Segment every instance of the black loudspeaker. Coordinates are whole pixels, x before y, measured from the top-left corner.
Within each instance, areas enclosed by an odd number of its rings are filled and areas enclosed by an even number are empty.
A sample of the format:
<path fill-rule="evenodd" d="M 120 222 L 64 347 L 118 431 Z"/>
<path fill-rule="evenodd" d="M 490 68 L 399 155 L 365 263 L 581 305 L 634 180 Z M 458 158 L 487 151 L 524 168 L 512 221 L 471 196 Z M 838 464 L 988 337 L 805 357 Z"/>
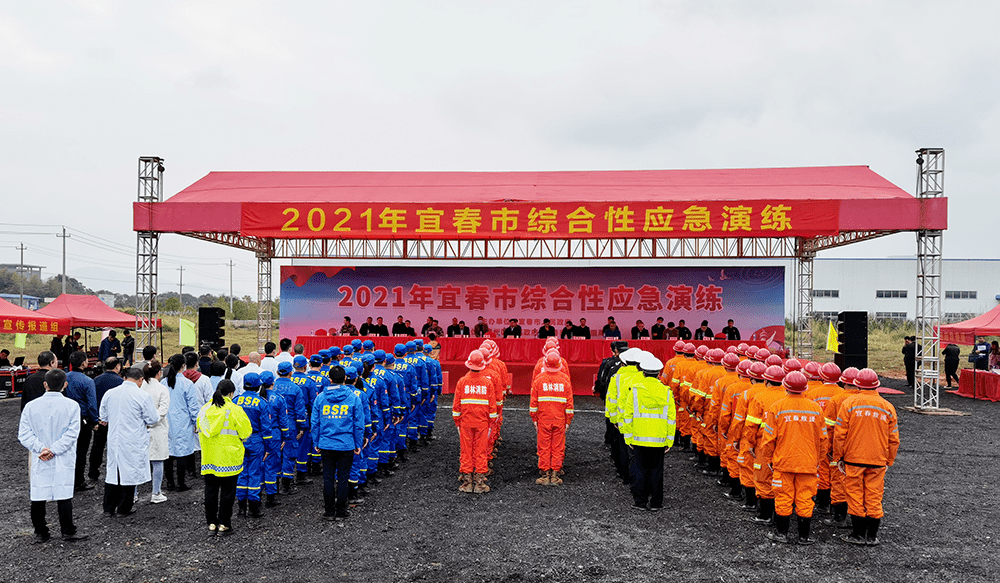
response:
<path fill-rule="evenodd" d="M 868 337 L 867 312 L 861 311 L 846 311 L 838 313 L 838 335 L 839 351 L 835 358 L 835 363 L 842 369 L 849 367 L 854 367 L 859 369 L 867 367 Z"/>
<path fill-rule="evenodd" d="M 225 332 L 224 328 L 225 322 L 225 310 L 217 307 L 201 307 L 199 310 L 199 345 L 210 344 L 214 351 L 224 344 L 224 340 Z"/>

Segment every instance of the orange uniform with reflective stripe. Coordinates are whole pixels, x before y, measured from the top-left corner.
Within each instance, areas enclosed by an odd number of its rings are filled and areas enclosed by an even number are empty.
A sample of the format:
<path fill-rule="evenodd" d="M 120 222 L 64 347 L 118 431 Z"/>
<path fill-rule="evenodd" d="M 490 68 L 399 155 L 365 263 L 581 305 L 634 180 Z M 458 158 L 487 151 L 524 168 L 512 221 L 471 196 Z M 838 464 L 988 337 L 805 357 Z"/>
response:
<path fill-rule="evenodd" d="M 811 517 L 814 509 L 813 498 L 816 494 L 818 480 L 817 469 L 826 459 L 826 439 L 825 422 L 821 406 L 802 395 L 788 394 L 772 404 L 765 415 L 763 426 L 764 432 L 760 447 L 760 461 L 763 466 L 770 464 L 773 470 L 771 485 L 775 500 L 775 512 L 781 516 L 790 516 L 794 508 L 799 517 Z"/>
<path fill-rule="evenodd" d="M 840 404 L 850 396 L 859 393 L 858 389 L 850 385 L 829 399 L 824 407 L 824 414 L 828 432 L 828 456 L 831 464 L 836 465 L 836 460 L 833 456 L 833 430 L 835 425 Z M 831 504 L 847 502 L 845 488 L 845 473 L 835 470 L 831 465 L 830 478 Z"/>
<path fill-rule="evenodd" d="M 532 380 L 533 380 L 542 372 L 542 368 L 544 364 L 545 358 L 543 355 L 536 363 L 533 369 Z M 561 365 L 560 371 L 568 376 L 569 376 L 569 367 L 568 363 L 564 357 L 560 357 Z"/>
<path fill-rule="evenodd" d="M 734 410 L 732 422 L 730 428 L 729 437 L 737 451 L 737 462 L 740 469 L 740 478 L 742 486 L 754 488 L 753 476 L 753 458 L 748 452 L 750 446 L 748 440 L 744 438 L 746 417 L 750 401 L 761 391 L 766 388 L 763 382 L 753 380 L 749 388 L 736 396 L 734 400 L 736 405 Z"/>
<path fill-rule="evenodd" d="M 824 412 L 826 418 L 826 406 L 831 398 L 844 392 L 842 388 L 835 383 L 826 383 L 818 381 L 810 381 L 809 387 L 803 396 L 814 401 Z M 836 465 L 830 454 L 833 438 L 832 425 L 824 421 L 827 447 L 820 464 L 818 472 L 818 489 L 826 490 L 831 488 L 831 473 Z"/>
<path fill-rule="evenodd" d="M 687 430 L 687 434 L 692 435 L 692 442 L 701 448 L 701 433 L 695 429 L 700 424 L 700 420 L 696 411 L 694 411 L 696 394 L 694 391 L 694 384 L 697 374 L 710 365 L 706 362 L 692 359 L 688 365 L 684 368 L 684 372 L 681 379 L 682 388 L 682 393 L 686 400 L 686 408 L 688 409 Z"/>
<path fill-rule="evenodd" d="M 460 433 L 460 473 L 485 473 L 488 467 L 489 439 L 489 428 L 491 420 L 495 419 L 497 414 L 496 402 L 494 397 L 495 387 L 493 379 L 483 371 L 471 371 L 460 379 L 456 385 L 452 409 L 454 421 Z"/>
<path fill-rule="evenodd" d="M 718 456 L 717 441 L 717 435 L 714 429 L 714 423 L 711 423 L 709 418 L 714 403 L 713 399 L 716 382 L 727 373 L 723 366 L 709 363 L 707 367 L 700 371 L 696 376 L 697 413 L 701 420 L 695 428 L 701 433 L 701 444 L 703 452 L 709 456 Z"/>
<path fill-rule="evenodd" d="M 878 395 L 875 390 L 864 390 L 849 397 L 839 406 L 834 434 L 834 459 L 844 461 L 846 473 L 844 480 L 849 515 L 882 518 L 883 514 L 884 477 L 887 466 L 893 465 L 900 445 L 896 412 L 890 403 Z"/>
<path fill-rule="evenodd" d="M 553 372 L 542 370 L 532 383 L 529 409 L 531 418 L 537 425 L 537 442 L 538 468 L 543 471 L 562 469 L 565 453 L 565 438 L 566 430 L 574 415 L 572 388 L 566 376 L 560 372 Z"/>
<path fill-rule="evenodd" d="M 757 449 L 763 437 L 763 419 L 771 405 L 782 398 L 786 394 L 783 388 L 779 386 L 767 386 L 756 394 L 749 402 L 743 433 L 743 440 L 747 442 L 747 455 L 752 463 L 755 487 L 759 498 L 773 498 L 771 487 L 772 480 L 771 471 L 766 465 L 761 463 Z"/>
<path fill-rule="evenodd" d="M 718 422 L 719 430 L 718 434 L 720 458 L 721 465 L 727 468 L 731 477 L 739 477 L 739 465 L 737 461 L 738 446 L 734 448 L 731 430 L 733 426 L 734 414 L 737 397 L 752 386 L 750 380 L 738 377 L 736 381 L 729 384 L 726 388 L 721 399 Z"/>
<path fill-rule="evenodd" d="M 687 387 L 684 383 L 684 377 L 691 366 L 696 363 L 695 359 L 684 356 L 675 366 L 672 374 L 670 387 L 673 392 L 677 409 L 676 417 L 677 425 L 677 430 L 684 436 L 690 435 L 690 414 L 688 410 L 688 394 Z"/>

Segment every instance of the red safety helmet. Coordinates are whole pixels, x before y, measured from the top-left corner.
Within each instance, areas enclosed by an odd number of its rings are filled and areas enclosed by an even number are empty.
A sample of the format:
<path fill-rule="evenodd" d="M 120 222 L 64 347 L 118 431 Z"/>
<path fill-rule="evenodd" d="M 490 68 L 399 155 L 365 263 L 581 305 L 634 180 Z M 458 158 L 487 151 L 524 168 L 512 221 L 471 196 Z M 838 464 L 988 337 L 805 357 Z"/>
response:
<path fill-rule="evenodd" d="M 765 348 L 758 348 L 752 357 L 756 360 L 764 362 L 772 354 L 769 350 Z"/>
<path fill-rule="evenodd" d="M 808 380 L 802 372 L 795 370 L 787 373 L 782 381 L 782 385 L 789 393 L 801 393 L 805 391 L 808 385 Z"/>
<path fill-rule="evenodd" d="M 693 343 L 688 342 L 684 344 L 683 351 L 684 353 L 694 355 L 696 350 L 696 349 Z"/>
<path fill-rule="evenodd" d="M 785 372 L 780 366 L 774 365 L 769 365 L 766 369 L 763 375 L 764 380 L 781 383 L 785 376 Z"/>
<path fill-rule="evenodd" d="M 487 339 L 483 341 L 480 350 L 484 347 L 490 352 L 491 357 L 499 357 L 499 348 L 496 342 L 491 339 Z"/>
<path fill-rule="evenodd" d="M 553 336 L 546 339 L 543 348 L 543 355 L 547 353 L 550 349 L 558 347 L 558 343 Z"/>
<path fill-rule="evenodd" d="M 854 386 L 854 381 L 858 373 L 858 369 L 854 367 L 849 367 L 843 371 L 839 380 L 846 386 Z"/>
<path fill-rule="evenodd" d="M 737 347 L 730 345 L 724 351 L 728 354 L 739 354 L 737 350 Z"/>
<path fill-rule="evenodd" d="M 478 350 L 480 351 L 483 357 L 485 365 L 489 365 L 493 359 L 492 354 L 488 347 L 482 347 Z"/>
<path fill-rule="evenodd" d="M 750 345 L 746 345 L 743 351 L 742 355 L 749 358 L 756 359 L 756 354 L 758 350 L 758 347 Z"/>
<path fill-rule="evenodd" d="M 470 353 L 465 365 L 468 368 L 475 371 L 480 371 L 484 369 L 486 365 L 486 361 L 483 352 L 479 350 L 472 350 Z"/>
<path fill-rule="evenodd" d="M 738 354 L 742 354 L 745 355 L 746 351 L 749 347 L 748 343 L 742 342 L 736 346 L 735 349 L 736 350 Z"/>
<path fill-rule="evenodd" d="M 709 347 L 705 345 L 699 345 L 696 349 L 695 354 L 699 359 L 704 360 L 709 351 Z"/>
<path fill-rule="evenodd" d="M 841 371 L 838 365 L 832 362 L 829 362 L 822 365 L 819 370 L 819 375 L 822 380 L 831 383 L 837 383 L 841 378 Z"/>
<path fill-rule="evenodd" d="M 876 389 L 880 386 L 880 382 L 877 373 L 873 370 L 869 368 L 859 370 L 854 380 L 854 385 L 860 389 L 872 390 Z"/>
<path fill-rule="evenodd" d="M 807 361 L 803 366 L 803 371 L 809 380 L 820 380 L 820 364 L 814 361 Z"/>
<path fill-rule="evenodd" d="M 734 353 L 726 353 L 723 357 L 721 362 L 726 369 L 731 371 L 737 369 L 738 365 L 742 362 L 738 356 Z"/>
<path fill-rule="evenodd" d="M 773 355 L 768 356 L 764 361 L 767 366 L 777 366 L 781 367 L 783 362 L 782 358 L 776 354 L 771 354 Z"/>
<path fill-rule="evenodd" d="M 750 375 L 749 371 L 754 361 L 748 360 L 741 360 L 738 364 L 736 368 L 737 373 L 748 378 Z"/>
<path fill-rule="evenodd" d="M 796 359 L 788 359 L 781 365 L 786 373 L 786 374 L 793 371 L 802 371 L 803 367 L 802 363 Z"/>
<path fill-rule="evenodd" d="M 559 352 L 553 348 L 546 353 L 543 367 L 546 371 L 555 372 L 561 370 L 562 366 L 562 361 Z"/>
<path fill-rule="evenodd" d="M 708 351 L 707 357 L 708 361 L 712 363 L 717 364 L 722 363 L 724 356 L 725 358 L 726 353 L 723 349 L 719 348 L 715 348 Z"/>
<path fill-rule="evenodd" d="M 685 343 L 683 340 L 679 340 L 674 343 L 673 349 L 675 353 L 679 353 L 684 352 Z"/>
<path fill-rule="evenodd" d="M 749 369 L 749 374 L 750 378 L 757 380 L 763 380 L 765 379 L 764 375 L 766 371 L 767 367 L 762 362 L 756 361 L 758 362 L 753 362 Z"/>

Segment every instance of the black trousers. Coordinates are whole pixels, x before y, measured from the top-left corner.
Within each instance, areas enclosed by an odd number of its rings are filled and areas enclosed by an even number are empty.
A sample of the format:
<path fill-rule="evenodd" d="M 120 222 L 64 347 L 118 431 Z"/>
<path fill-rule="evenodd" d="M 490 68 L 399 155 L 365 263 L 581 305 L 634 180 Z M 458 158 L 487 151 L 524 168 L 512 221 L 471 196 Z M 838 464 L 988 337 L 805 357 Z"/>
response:
<path fill-rule="evenodd" d="M 323 467 L 324 489 L 324 516 L 346 516 L 348 507 L 348 480 L 350 475 L 354 454 L 351 450 L 343 451 L 322 449 L 321 456 Z"/>
<path fill-rule="evenodd" d="M 632 451 L 632 472 L 631 491 L 636 504 L 644 506 L 648 503 L 650 507 L 659 508 L 663 506 L 663 468 L 665 447 L 647 447 L 633 446 Z"/>
<path fill-rule="evenodd" d="M 93 432 L 93 426 L 81 415 L 80 432 L 77 444 L 75 474 L 75 487 L 79 487 L 83 485 L 85 481 L 86 471 L 86 464 L 88 457 L 88 449 L 90 445 Z"/>
<path fill-rule="evenodd" d="M 164 468 L 164 475 L 168 485 L 172 488 L 175 484 L 175 468 L 176 470 L 176 485 L 182 487 L 186 486 L 186 479 L 188 467 L 193 465 L 194 461 L 194 454 L 179 457 L 171 456 L 165 461 Z"/>
<path fill-rule="evenodd" d="M 231 520 L 236 493 L 238 475 L 220 477 L 213 474 L 205 474 L 205 511 L 207 524 L 215 524 L 231 528 L 232 524 Z"/>
<path fill-rule="evenodd" d="M 605 428 L 604 443 L 610 445 L 615 443 L 615 433 L 617 430 L 615 426 L 611 423 L 609 418 L 605 417 Z"/>
<path fill-rule="evenodd" d="M 106 482 L 105 485 L 103 508 L 104 512 L 115 514 L 127 514 L 131 512 L 133 507 L 136 485 L 130 485 L 126 486 Z M 116 478 L 120 483 L 120 473 Z"/>
<path fill-rule="evenodd" d="M 631 473 L 631 464 L 630 460 L 632 453 L 628 445 L 625 441 L 624 435 L 619 432 L 617 434 L 617 446 L 619 450 L 619 456 L 617 464 L 620 477 L 625 480 L 629 480 Z"/>
<path fill-rule="evenodd" d="M 945 367 L 946 381 L 949 387 L 951 387 L 952 377 L 957 385 L 959 382 L 959 378 L 957 373 L 959 364 L 957 361 L 953 363 L 949 362 L 946 359 L 945 363 Z"/>
<path fill-rule="evenodd" d="M 905 371 L 906 369 L 907 382 L 910 387 L 913 387 L 915 383 L 915 362 L 904 361 Z"/>
<path fill-rule="evenodd" d="M 46 501 L 31 501 L 30 514 L 33 527 L 36 534 L 44 536 L 49 536 L 49 529 L 46 522 Z M 75 534 L 77 530 L 73 522 L 72 513 L 72 499 L 58 500 L 57 505 L 61 531 L 62 535 L 66 536 Z"/>
<path fill-rule="evenodd" d="M 91 447 L 89 458 L 89 470 L 88 475 L 91 480 L 97 480 L 100 476 L 100 468 L 103 462 L 107 439 L 107 426 L 97 425 L 97 429 L 93 431 L 93 441 Z"/>

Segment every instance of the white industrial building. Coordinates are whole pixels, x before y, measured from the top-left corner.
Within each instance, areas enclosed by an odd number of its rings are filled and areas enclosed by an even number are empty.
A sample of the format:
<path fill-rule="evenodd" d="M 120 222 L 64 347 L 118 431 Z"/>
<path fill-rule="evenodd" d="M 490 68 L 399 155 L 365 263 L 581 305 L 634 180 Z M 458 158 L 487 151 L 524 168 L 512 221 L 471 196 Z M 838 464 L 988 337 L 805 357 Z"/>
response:
<path fill-rule="evenodd" d="M 916 307 L 916 275 L 917 263 L 915 257 L 888 258 L 818 258 L 814 259 L 813 306 L 815 316 L 836 318 L 839 311 L 867 311 L 870 318 L 904 320 L 914 320 Z M 1000 259 L 942 259 L 942 321 L 947 322 L 961 321 L 983 313 L 997 306 L 1000 299 Z M 794 262 L 786 262 L 786 314 L 791 317 L 795 295 L 793 272 Z"/>

